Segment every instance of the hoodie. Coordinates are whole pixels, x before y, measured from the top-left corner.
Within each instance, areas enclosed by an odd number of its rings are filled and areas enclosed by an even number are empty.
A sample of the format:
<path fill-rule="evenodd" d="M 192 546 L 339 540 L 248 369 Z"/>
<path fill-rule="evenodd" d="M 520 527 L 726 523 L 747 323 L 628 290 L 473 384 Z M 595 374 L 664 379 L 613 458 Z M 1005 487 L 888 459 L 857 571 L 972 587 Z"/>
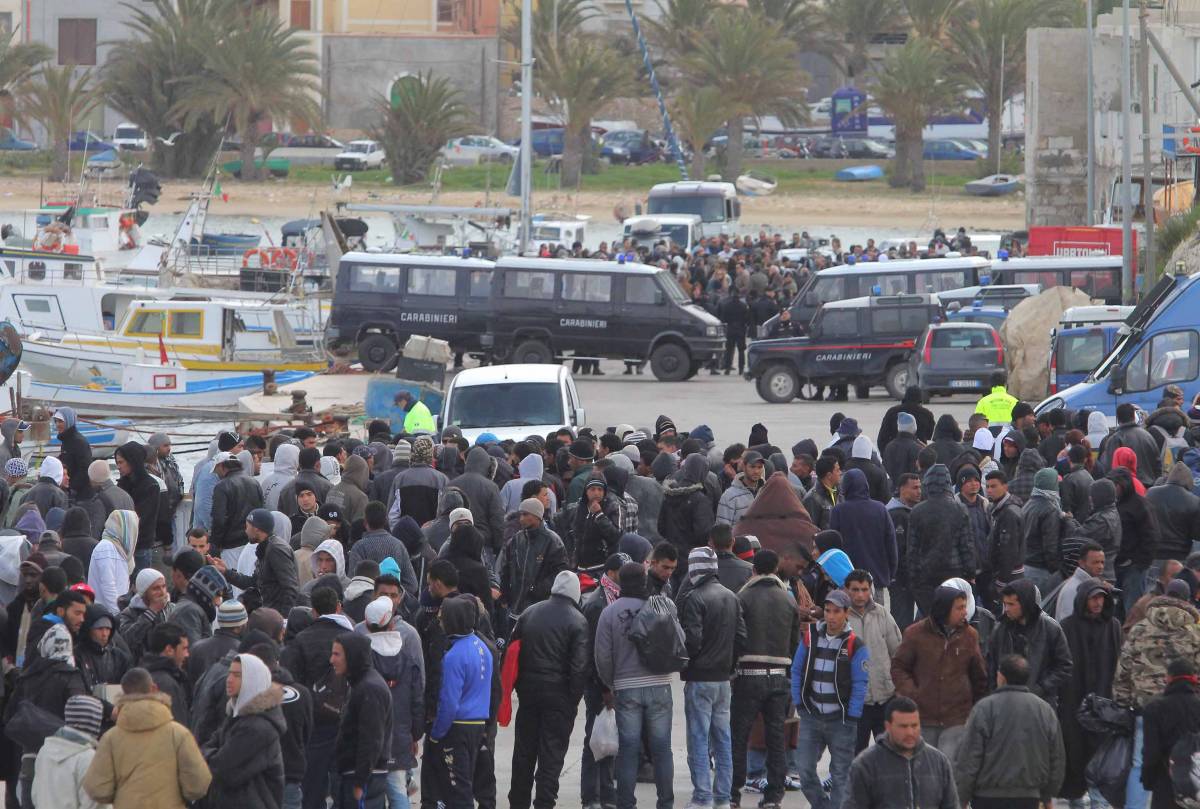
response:
<path fill-rule="evenodd" d="M 1110 432 L 1110 428 L 1107 417 L 1101 411 L 1093 411 L 1088 415 L 1087 424 L 1087 438 L 1088 442 L 1092 448 L 1094 458 L 1097 454 L 1101 444 L 1108 436 Z"/>
<path fill-rule="evenodd" d="M 1043 699 L 1053 707 L 1057 705 L 1058 692 L 1070 681 L 1073 664 L 1065 636 L 1060 625 L 1041 610 L 1037 588 L 1032 581 L 1021 579 L 1007 585 L 1015 590 L 1022 612 L 1022 620 L 1014 621 L 1005 613 L 1000 617 L 989 652 L 989 684 L 995 684 L 999 661 L 1009 654 L 1021 654 L 1029 664 L 1029 690 Z"/>
<path fill-rule="evenodd" d="M 704 482 L 708 474 L 707 462 L 703 455 L 695 453 L 686 458 L 679 470 L 664 482 L 663 501 L 658 518 L 658 533 L 680 550 L 685 558 L 690 549 L 706 544 L 709 532 L 715 522 L 715 505 L 706 488 Z"/>
<path fill-rule="evenodd" d="M 491 710 L 491 682 L 494 661 L 490 650 L 474 632 L 477 616 L 476 601 L 468 598 L 444 599 L 440 609 L 440 620 L 447 638 L 447 650 L 442 660 L 441 681 L 435 720 L 429 734 L 432 741 L 440 741 L 449 731 L 453 723 L 482 724 L 488 720 Z"/>
<path fill-rule="evenodd" d="M 1089 492 L 1092 511 L 1080 527 L 1082 535 L 1104 547 L 1105 555 L 1104 580 L 1115 583 L 1115 566 L 1122 542 L 1122 530 L 1121 519 L 1116 506 L 1116 487 L 1111 480 L 1104 478 L 1092 483 Z"/>
<path fill-rule="evenodd" d="M 300 449 L 294 444 L 286 443 L 281 445 L 275 450 L 273 471 L 268 475 L 264 476 L 259 482 L 263 492 L 264 506 L 270 510 L 278 510 L 280 495 L 284 486 L 293 480 L 297 474 Z"/>
<path fill-rule="evenodd" d="M 138 550 L 148 550 L 157 543 L 157 523 L 160 498 L 159 482 L 146 470 L 146 449 L 140 442 L 130 441 L 120 447 L 116 452 L 124 458 L 131 468 L 130 474 L 119 477 L 117 486 L 127 492 L 133 500 L 139 520 Z"/>
<path fill-rule="evenodd" d="M 1119 447 L 1114 452 L 1112 458 L 1112 469 L 1124 468 L 1128 470 L 1132 478 L 1134 487 L 1138 494 L 1144 496 L 1146 493 L 1146 487 L 1138 478 L 1138 460 L 1135 452 L 1127 447 Z"/>
<path fill-rule="evenodd" d="M 2 440 L 0 444 L 0 466 L 12 458 L 18 458 L 22 457 L 20 446 L 15 442 L 15 435 L 21 419 L 13 418 L 6 418 L 0 425 L 0 436 Z"/>
<path fill-rule="evenodd" d="M 249 654 L 240 654 L 236 657 L 242 672 L 242 684 L 237 700 L 227 704 L 227 720 L 201 750 L 214 777 L 208 796 L 215 806 L 237 806 L 256 809 L 281 805 L 285 779 L 282 748 L 282 739 L 287 730 L 282 708 L 283 688 L 273 682 L 268 667 L 258 658 Z"/>
<path fill-rule="evenodd" d="M 298 536 L 299 544 L 294 553 L 298 568 L 299 575 L 298 580 L 302 586 L 307 584 L 313 577 L 310 561 L 317 547 L 326 540 L 331 538 L 331 529 L 327 522 L 318 516 L 311 516 L 305 521 Z"/>
<path fill-rule="evenodd" d="M 1028 502 L 1034 487 L 1033 479 L 1035 474 L 1046 466 L 1042 457 L 1035 449 L 1026 449 L 1021 452 L 1017 465 L 1015 477 L 1010 475 L 1009 492 L 1023 502 Z"/>
<path fill-rule="evenodd" d="M 365 460 L 357 455 L 351 455 L 347 460 L 340 480 L 325 497 L 325 502 L 339 507 L 342 512 L 342 524 L 352 525 L 363 519 L 368 500 L 366 492 L 369 485 L 369 471 Z"/>
<path fill-rule="evenodd" d="M 337 636 L 335 642 L 343 647 L 347 669 L 346 676 L 350 689 L 339 725 L 335 749 L 337 772 L 349 779 L 354 786 L 365 787 L 373 773 L 385 773 L 389 766 L 393 728 L 391 694 L 387 684 L 373 665 L 371 640 L 366 636 L 351 631 Z"/>
<path fill-rule="evenodd" d="M 944 414 L 938 418 L 933 434 L 933 439 L 930 444 L 937 454 L 937 463 L 948 465 L 966 449 L 962 443 L 962 432 L 953 416 L 949 414 Z"/>
<path fill-rule="evenodd" d="M 929 589 L 950 578 L 974 579 L 977 568 L 973 529 L 965 506 L 954 498 L 948 469 L 941 463 L 933 465 L 926 473 L 923 482 L 923 489 L 926 499 L 914 507 L 909 515 L 908 544 L 909 581 L 914 590 Z"/>
<path fill-rule="evenodd" d="M 448 487 L 441 492 L 437 500 L 436 518 L 421 528 L 429 546 L 436 554 L 448 540 L 450 533 L 449 514 L 455 509 L 469 506 L 462 490 L 455 487 Z M 394 535 L 399 536 L 397 532 L 397 519 L 391 519 Z"/>
<path fill-rule="evenodd" d="M 1192 477 L 1190 469 L 1183 462 L 1176 462 L 1168 474 L 1165 483 L 1149 488 L 1144 499 L 1154 508 L 1156 520 L 1160 531 L 1160 540 L 1153 553 L 1155 559 L 1169 559 L 1184 560 L 1192 552 L 1192 539 L 1200 536 L 1200 497 L 1192 493 Z M 1123 447 L 1117 454 L 1127 450 Z"/>
<path fill-rule="evenodd" d="M 503 508 L 506 514 L 517 511 L 522 500 L 521 492 L 525 484 L 532 480 L 541 480 L 544 475 L 544 463 L 540 453 L 534 450 L 518 463 L 518 476 L 506 482 L 500 492 Z M 557 503 L 553 488 L 550 491 L 551 506 L 546 515 L 546 520 L 550 519 L 557 508 Z"/>
<path fill-rule="evenodd" d="M 499 490 L 494 480 L 497 459 L 493 458 L 484 447 L 476 446 L 468 453 L 463 474 L 453 479 L 449 484 L 462 490 L 470 505 L 476 527 L 483 536 L 485 544 L 494 553 L 498 553 L 503 544 L 505 512 Z"/>
<path fill-rule="evenodd" d="M 843 501 L 833 507 L 829 529 L 839 531 L 844 539 L 844 549 L 856 568 L 865 569 L 871 573 L 877 588 L 888 588 L 897 574 L 898 556 L 894 526 L 886 506 L 871 498 L 867 479 L 861 469 L 850 469 L 842 479 Z"/>

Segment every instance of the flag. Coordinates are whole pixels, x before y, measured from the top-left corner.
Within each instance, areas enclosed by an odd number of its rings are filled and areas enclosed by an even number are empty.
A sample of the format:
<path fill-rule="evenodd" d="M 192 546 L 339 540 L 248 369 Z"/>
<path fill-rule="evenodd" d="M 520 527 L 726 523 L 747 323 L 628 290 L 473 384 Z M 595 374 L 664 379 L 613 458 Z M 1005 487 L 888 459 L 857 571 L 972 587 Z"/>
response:
<path fill-rule="evenodd" d="M 229 198 L 228 194 L 223 191 L 219 178 L 215 184 L 213 191 L 214 195 L 220 197 L 223 202 L 228 202 Z"/>
<path fill-rule="evenodd" d="M 159 332 L 158 339 L 160 362 L 163 365 L 169 365 L 169 360 L 163 339 L 162 334 Z"/>

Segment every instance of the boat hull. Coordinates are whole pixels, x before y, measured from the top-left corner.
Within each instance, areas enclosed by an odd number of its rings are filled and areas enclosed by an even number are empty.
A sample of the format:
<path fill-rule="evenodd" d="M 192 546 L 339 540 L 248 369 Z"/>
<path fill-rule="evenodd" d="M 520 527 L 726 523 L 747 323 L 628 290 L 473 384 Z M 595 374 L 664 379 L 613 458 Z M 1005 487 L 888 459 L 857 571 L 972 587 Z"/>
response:
<path fill-rule="evenodd" d="M 964 185 L 965 192 L 970 195 L 988 197 L 1001 196 L 1013 193 L 1019 188 L 1020 183 L 1017 178 L 1005 175 L 994 175 L 975 181 L 969 182 Z"/>
<path fill-rule="evenodd" d="M 841 182 L 859 182 L 876 180 L 884 177 L 884 171 L 879 165 L 863 165 L 861 166 L 853 166 L 844 168 L 836 172 L 834 179 Z"/>

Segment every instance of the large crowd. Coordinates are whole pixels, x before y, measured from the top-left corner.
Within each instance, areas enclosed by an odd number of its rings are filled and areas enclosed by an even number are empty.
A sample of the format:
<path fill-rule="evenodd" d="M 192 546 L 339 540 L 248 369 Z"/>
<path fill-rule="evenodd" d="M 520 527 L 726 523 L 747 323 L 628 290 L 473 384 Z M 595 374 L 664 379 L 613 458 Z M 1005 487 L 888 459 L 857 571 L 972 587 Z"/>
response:
<path fill-rule="evenodd" d="M 485 433 L 470 444 L 454 426 L 435 433 L 427 408 L 408 397 L 403 430 L 370 421 L 365 441 L 298 428 L 267 437 L 221 432 L 186 483 L 164 433 L 117 449 L 117 481 L 80 434 L 70 407 L 54 413 L 62 453 L 29 470 L 20 445 L 28 425 L 14 418 L 0 423 L 0 593 L 5 681 L 0 770 L 9 807 L 327 807 L 496 807 L 554 807 L 565 760 L 580 760 L 582 806 L 632 809 L 639 778 L 654 782 L 659 809 L 673 806 L 672 720 L 684 715 L 691 809 L 781 805 L 791 790 L 819 809 L 1036 808 L 1060 796 L 1075 806 L 1175 807 L 1188 797 L 1188 749 L 1200 750 L 1200 495 L 1200 414 L 1172 387 L 1152 414 L 1121 404 L 1112 427 L 1100 412 L 1038 414 L 1008 394 L 1000 377 L 965 425 L 926 409 L 916 388 L 886 413 L 873 439 L 851 413 L 832 415 L 827 436 L 779 436 L 758 423 L 744 442 L 701 425 L 685 432 L 669 418 L 504 441 Z M 496 782 L 497 734 L 512 734 L 510 783 Z M 173 528 L 185 493 L 193 509 L 186 537 Z M 570 745 L 577 720 L 585 726 L 583 749 Z M 683 679 L 683 706 L 674 705 L 675 677 Z"/>

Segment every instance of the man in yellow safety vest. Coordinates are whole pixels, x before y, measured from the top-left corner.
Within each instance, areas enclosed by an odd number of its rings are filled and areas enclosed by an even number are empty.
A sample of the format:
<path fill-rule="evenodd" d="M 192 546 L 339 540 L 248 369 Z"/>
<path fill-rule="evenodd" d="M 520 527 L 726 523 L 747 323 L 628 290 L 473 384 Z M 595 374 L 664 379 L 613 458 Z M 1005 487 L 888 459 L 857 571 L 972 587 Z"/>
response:
<path fill-rule="evenodd" d="M 1008 393 L 1006 389 L 1007 377 L 1005 371 L 997 371 L 990 377 L 991 392 L 980 399 L 975 407 L 975 411 L 984 415 L 991 424 L 1005 424 L 1010 423 L 1013 409 L 1018 402 L 1017 398 Z"/>

